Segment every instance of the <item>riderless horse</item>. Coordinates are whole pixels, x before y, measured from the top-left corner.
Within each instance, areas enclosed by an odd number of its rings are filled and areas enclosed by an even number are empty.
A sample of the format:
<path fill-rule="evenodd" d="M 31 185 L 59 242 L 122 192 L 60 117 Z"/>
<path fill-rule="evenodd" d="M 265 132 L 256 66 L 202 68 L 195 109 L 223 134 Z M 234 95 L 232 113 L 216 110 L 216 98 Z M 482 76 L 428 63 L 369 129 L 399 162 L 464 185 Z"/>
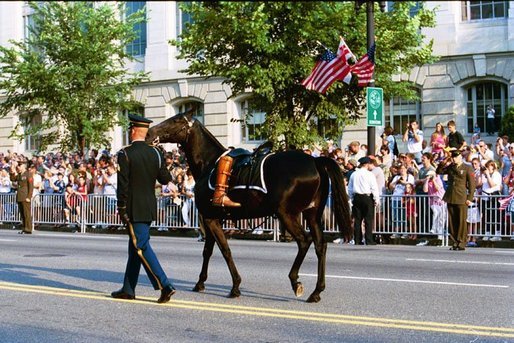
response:
<path fill-rule="evenodd" d="M 321 220 L 331 186 L 332 194 L 332 204 L 339 229 L 345 237 L 349 237 L 351 226 L 349 204 L 342 173 L 335 161 L 327 157 L 313 157 L 301 151 L 294 150 L 278 152 L 268 155 L 263 163 L 262 169 L 266 192 L 254 189 L 238 190 L 229 190 L 230 197 L 235 201 L 241 203 L 241 207 L 227 208 L 212 205 L 213 191 L 209 186 L 210 173 L 216 166 L 216 160 L 228 150 L 199 122 L 192 117 L 192 111 L 178 114 L 150 128 L 147 137 L 147 143 L 179 143 L 184 150 L 188 164 L 196 181 L 194 190 L 196 205 L 205 229 L 205 240 L 202 269 L 193 291 L 201 292 L 205 290 L 209 261 L 216 242 L 228 266 L 233 282 L 229 297 L 239 297 L 241 278 L 234 263 L 228 243 L 222 228 L 222 222 L 227 219 L 235 220 L 276 215 L 284 229 L 288 231 L 297 243 L 298 251 L 289 274 L 292 289 L 297 297 L 303 296 L 304 288 L 298 277 L 300 267 L 313 241 L 318 261 L 318 271 L 316 287 L 306 302 L 320 302 L 320 294 L 325 288 L 325 269 L 327 244 L 324 238 Z M 308 232 L 303 228 L 302 217 L 308 226 Z"/>

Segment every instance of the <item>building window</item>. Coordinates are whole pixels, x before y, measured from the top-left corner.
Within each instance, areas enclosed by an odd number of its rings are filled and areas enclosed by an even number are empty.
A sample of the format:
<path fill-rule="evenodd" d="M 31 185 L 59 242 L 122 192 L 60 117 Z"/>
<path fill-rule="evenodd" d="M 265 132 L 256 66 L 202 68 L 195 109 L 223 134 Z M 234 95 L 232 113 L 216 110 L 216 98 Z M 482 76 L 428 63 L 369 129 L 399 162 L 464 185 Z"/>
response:
<path fill-rule="evenodd" d="M 147 41 L 147 36 L 146 13 L 146 1 L 126 1 L 126 15 L 128 16 L 138 11 L 143 9 L 145 12 L 145 20 L 139 23 L 133 25 L 133 29 L 137 36 L 131 43 L 127 44 L 126 49 L 127 53 L 133 56 L 144 56 L 146 51 Z"/>
<path fill-rule="evenodd" d="M 422 129 L 422 123 L 420 114 L 421 106 L 419 100 L 411 100 L 405 99 L 401 97 L 394 97 L 388 101 L 385 101 L 385 106 L 384 110 L 385 116 L 385 125 L 386 127 L 390 125 L 394 130 L 395 134 L 402 134 L 404 131 L 408 123 L 413 120 L 417 120 L 420 125 L 420 129 Z"/>
<path fill-rule="evenodd" d="M 128 115 L 131 114 L 138 115 L 144 117 L 144 107 L 140 106 L 142 107 L 137 107 L 136 109 L 129 111 L 126 110 L 124 114 L 128 121 Z M 122 138 L 122 145 L 124 146 L 130 144 L 129 130 L 127 127 L 127 129 L 123 131 Z"/>
<path fill-rule="evenodd" d="M 177 2 L 176 6 L 176 28 L 177 40 L 181 34 L 187 30 L 188 25 L 192 25 L 193 21 L 191 14 L 182 9 L 186 6 L 190 6 L 191 2 L 187 1 L 185 2 Z"/>
<path fill-rule="evenodd" d="M 337 120 L 334 116 L 330 118 L 326 119 L 318 119 L 316 122 L 317 130 L 320 136 L 324 138 L 325 140 L 332 139 L 336 139 L 338 136 L 338 132 L 339 128 L 338 127 Z"/>
<path fill-rule="evenodd" d="M 263 126 L 265 121 L 265 112 L 258 109 L 253 108 L 251 100 L 246 99 L 240 103 L 241 107 L 240 113 L 244 116 L 244 120 L 241 127 L 242 131 L 243 142 L 248 143 L 258 143 L 264 141 L 265 137 L 262 131 Z"/>
<path fill-rule="evenodd" d="M 409 12 L 411 18 L 417 15 L 423 4 L 422 5 L 422 1 L 415 1 L 413 7 L 412 5 Z M 396 1 L 387 1 L 386 5 L 387 7 L 387 11 L 393 11 L 394 9 L 395 2 L 398 2 Z"/>
<path fill-rule="evenodd" d="M 25 137 L 25 150 L 28 151 L 39 152 L 41 145 L 41 138 L 40 134 L 36 133 L 34 134 L 27 134 Z M 29 132 L 32 126 L 37 126 L 42 124 L 42 118 L 40 114 L 34 116 L 30 122 L 25 118 L 19 118 L 25 121 L 24 124 L 25 132 Z"/>
<path fill-rule="evenodd" d="M 191 108 L 196 107 L 196 109 L 193 114 L 193 119 L 198 120 L 203 126 L 204 124 L 204 104 L 196 101 L 190 101 L 182 104 L 178 106 L 178 113 L 183 113 L 189 111 Z"/>
<path fill-rule="evenodd" d="M 479 20 L 485 19 L 506 18 L 508 15 L 509 1 L 461 1 L 462 21 Z"/>
<path fill-rule="evenodd" d="M 467 89 L 467 129 L 468 133 L 472 133 L 475 122 L 478 123 L 482 133 L 487 132 L 498 132 L 500 128 L 501 119 L 508 107 L 508 100 L 507 85 L 497 82 L 488 82 L 484 83 L 476 84 Z M 494 127 L 489 127 L 487 121 L 487 106 L 492 105 L 495 111 Z"/>

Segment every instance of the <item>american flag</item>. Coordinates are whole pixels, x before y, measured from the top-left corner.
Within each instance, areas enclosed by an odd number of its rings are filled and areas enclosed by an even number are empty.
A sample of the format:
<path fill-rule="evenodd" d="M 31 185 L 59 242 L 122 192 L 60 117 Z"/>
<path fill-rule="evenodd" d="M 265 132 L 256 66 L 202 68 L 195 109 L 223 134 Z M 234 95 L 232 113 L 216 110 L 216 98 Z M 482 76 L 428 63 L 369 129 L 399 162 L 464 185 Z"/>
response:
<path fill-rule="evenodd" d="M 311 73 L 302 83 L 307 89 L 316 91 L 324 94 L 333 83 L 338 80 L 342 80 L 347 83 L 351 81 L 350 67 L 347 62 L 347 59 L 354 56 L 342 38 L 336 55 L 327 49 L 321 56 L 320 60 L 316 64 Z"/>
<path fill-rule="evenodd" d="M 358 86 L 363 87 L 373 81 L 373 75 L 375 64 L 375 43 L 369 49 L 367 53 L 355 64 L 351 68 L 352 73 L 358 77 Z"/>
<path fill-rule="evenodd" d="M 506 210 L 508 207 L 510 203 L 513 199 L 514 197 L 514 193 L 509 196 L 505 198 L 501 199 L 499 199 L 500 207 L 499 209 L 502 210 Z"/>

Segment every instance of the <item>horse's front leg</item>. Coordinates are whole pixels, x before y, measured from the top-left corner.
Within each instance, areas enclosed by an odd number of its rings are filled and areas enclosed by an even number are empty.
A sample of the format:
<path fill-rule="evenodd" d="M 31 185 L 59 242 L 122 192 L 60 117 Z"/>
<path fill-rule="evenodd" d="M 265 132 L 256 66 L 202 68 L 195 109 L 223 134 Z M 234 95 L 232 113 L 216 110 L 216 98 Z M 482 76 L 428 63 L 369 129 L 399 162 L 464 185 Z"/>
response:
<path fill-rule="evenodd" d="M 202 268 L 200 273 L 198 282 L 196 284 L 193 289 L 193 291 L 198 292 L 203 292 L 205 289 L 205 284 L 204 284 L 207 279 L 208 275 L 208 267 L 211 255 L 212 256 L 215 240 L 210 227 L 206 226 L 201 216 L 199 217 L 201 225 L 203 224 L 205 235 L 205 240 L 203 252 L 203 259 Z"/>
<path fill-rule="evenodd" d="M 231 275 L 233 284 L 229 297 L 231 298 L 240 297 L 240 291 L 239 287 L 241 282 L 241 278 L 234 263 L 228 243 L 219 220 L 211 220 L 205 219 L 206 224 L 210 227 L 213 236 L 226 262 Z"/>

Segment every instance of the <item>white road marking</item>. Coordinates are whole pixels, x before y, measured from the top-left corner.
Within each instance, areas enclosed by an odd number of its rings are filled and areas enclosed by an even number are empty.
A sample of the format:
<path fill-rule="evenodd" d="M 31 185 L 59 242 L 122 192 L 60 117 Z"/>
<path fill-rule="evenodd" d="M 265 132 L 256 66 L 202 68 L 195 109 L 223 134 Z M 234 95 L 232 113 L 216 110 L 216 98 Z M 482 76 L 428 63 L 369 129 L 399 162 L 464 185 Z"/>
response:
<path fill-rule="evenodd" d="M 476 287 L 497 288 L 508 288 L 511 286 L 503 285 L 481 284 L 449 282 L 436 281 L 424 280 L 400 279 L 383 278 L 361 277 L 352 276 L 332 275 L 326 275 L 326 278 L 346 279 L 363 280 L 377 281 L 394 282 L 417 283 L 430 284 L 460 286 Z M 302 274 L 304 273 L 298 275 L 304 276 L 317 277 L 317 274 Z"/>
<path fill-rule="evenodd" d="M 5 242 L 14 242 L 17 240 L 11 239 L 0 239 L 0 241 Z"/>
<path fill-rule="evenodd" d="M 493 252 L 497 253 L 501 253 L 510 254 L 514 254 L 514 250 L 497 250 Z"/>
<path fill-rule="evenodd" d="M 453 260 L 432 259 L 409 259 L 408 257 L 407 261 L 431 262 L 433 262 L 452 263 L 473 264 L 494 265 L 499 265 L 514 266 L 514 263 L 502 262 L 497 262 L 477 261 L 469 261 L 461 260 L 463 261 Z"/>

